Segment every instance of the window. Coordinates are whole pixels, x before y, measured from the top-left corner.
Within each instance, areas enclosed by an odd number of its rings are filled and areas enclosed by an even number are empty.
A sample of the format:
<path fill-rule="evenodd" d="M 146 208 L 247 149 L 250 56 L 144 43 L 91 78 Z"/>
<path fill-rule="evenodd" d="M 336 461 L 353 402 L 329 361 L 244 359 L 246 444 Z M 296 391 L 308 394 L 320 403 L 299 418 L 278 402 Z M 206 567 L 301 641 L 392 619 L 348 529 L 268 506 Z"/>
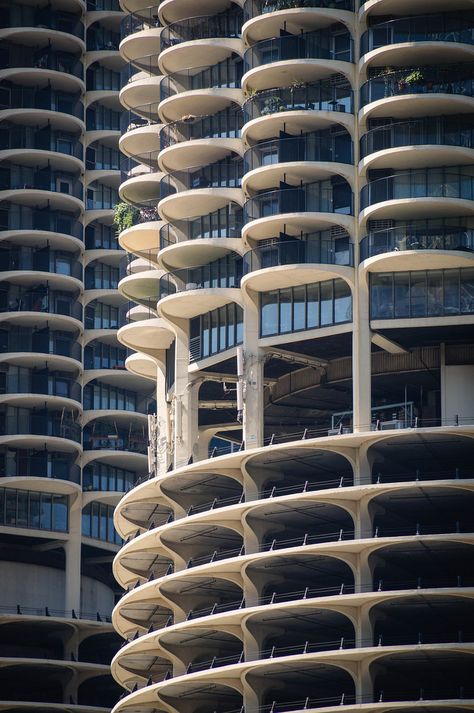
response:
<path fill-rule="evenodd" d="M 118 545 L 122 544 L 122 540 L 114 528 L 113 519 L 114 507 L 103 503 L 93 502 L 88 505 L 83 509 L 82 516 L 82 531 L 83 535 Z"/>
<path fill-rule="evenodd" d="M 260 300 L 260 333 L 262 337 L 299 331 L 352 321 L 352 300 L 349 286 L 341 278 L 317 283 L 304 285 L 261 293 Z"/>
<path fill-rule="evenodd" d="M 192 337 L 190 341 L 190 360 L 194 361 L 226 350 L 241 343 L 243 338 L 243 309 L 238 305 L 231 303 L 223 307 L 204 314 L 191 320 L 190 328 Z"/>
<path fill-rule="evenodd" d="M 424 271 L 417 271 L 371 275 L 370 290 L 371 319 L 416 318 L 457 315 L 463 313 L 474 314 L 474 272 L 471 268 Z"/>
<path fill-rule="evenodd" d="M 68 500 L 67 496 L 23 490 L 19 490 L 8 488 L 0 488 L 0 525 L 4 525 L 16 527 L 64 532 L 68 532 Z"/>

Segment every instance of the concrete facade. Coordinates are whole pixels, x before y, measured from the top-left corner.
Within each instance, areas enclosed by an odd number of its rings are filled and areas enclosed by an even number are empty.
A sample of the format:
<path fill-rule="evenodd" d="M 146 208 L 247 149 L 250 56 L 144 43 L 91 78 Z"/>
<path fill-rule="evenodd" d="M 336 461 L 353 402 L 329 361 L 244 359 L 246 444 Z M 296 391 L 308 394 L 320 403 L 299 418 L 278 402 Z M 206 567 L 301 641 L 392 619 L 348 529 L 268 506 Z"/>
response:
<path fill-rule="evenodd" d="M 473 709 L 473 460 L 474 412 L 472 404 L 474 297 L 474 14 L 468 1 L 370 0 L 354 7 L 351 0 L 248 0 L 244 2 L 169 0 L 141 10 L 137 0 L 122 0 L 131 28 L 120 49 L 129 69 L 119 97 L 128 113 L 119 147 L 130 159 L 119 193 L 134 209 L 131 226 L 120 235 L 120 243 L 134 258 L 118 289 L 136 303 L 132 322 L 119 330 L 118 339 L 135 352 L 128 365 L 157 384 L 157 419 L 151 431 L 152 476 L 124 496 L 115 511 L 115 526 L 126 542 L 114 560 L 114 575 L 126 592 L 114 610 L 113 624 L 126 642 L 114 658 L 111 672 L 126 691 L 113 713 L 281 713 L 313 710 L 458 712 Z"/>

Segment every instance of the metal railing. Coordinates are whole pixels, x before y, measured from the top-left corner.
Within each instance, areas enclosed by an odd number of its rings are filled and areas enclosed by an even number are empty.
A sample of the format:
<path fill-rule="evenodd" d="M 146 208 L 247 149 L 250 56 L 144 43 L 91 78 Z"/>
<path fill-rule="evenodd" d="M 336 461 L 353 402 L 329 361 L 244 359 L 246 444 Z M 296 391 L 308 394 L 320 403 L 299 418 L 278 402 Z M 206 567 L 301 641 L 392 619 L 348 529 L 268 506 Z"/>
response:
<path fill-rule="evenodd" d="M 474 230 L 470 228 L 460 228 L 446 226 L 435 228 L 417 228 L 413 225 L 408 224 L 371 232 L 360 240 L 360 260 L 393 251 L 418 250 L 454 250 L 466 252 L 474 252 Z"/>
<path fill-rule="evenodd" d="M 92 612 L 77 610 L 63 610 L 47 607 L 36 607 L 24 606 L 20 604 L 14 605 L 0 605 L 0 613 L 8 615 L 36 616 L 43 617 L 56 617 L 72 619 L 77 619 L 102 622 L 107 623 L 111 623 L 111 616 L 103 614 L 99 612 Z"/>
<path fill-rule="evenodd" d="M 37 108 L 72 115 L 82 121 L 84 118 L 84 107 L 79 94 L 69 94 L 62 91 L 54 90 L 49 87 L 41 89 L 36 89 L 32 87 L 25 87 L 11 86 L 5 82 L 0 82 L 0 109 L 23 108 Z"/>
<path fill-rule="evenodd" d="M 152 4 L 131 12 L 130 12 L 121 20 L 120 29 L 121 41 L 130 35 L 143 30 L 152 29 L 161 27 L 158 14 L 159 8 L 159 4 Z"/>
<path fill-rule="evenodd" d="M 391 148 L 420 145 L 455 146 L 470 149 L 474 148 L 474 121 L 463 119 L 462 115 L 458 115 L 454 121 L 444 117 L 431 119 L 412 119 L 408 121 L 395 122 L 373 128 L 360 138 L 361 158 L 365 157 L 375 152 Z"/>
<path fill-rule="evenodd" d="M 188 18 L 174 22 L 165 27 L 161 33 L 160 38 L 161 52 L 178 44 L 196 39 L 231 38 L 240 38 L 241 34 L 241 27 L 243 22 L 242 11 L 234 5 L 231 10 L 218 14 L 207 16 L 197 16 Z"/>
<path fill-rule="evenodd" d="M 361 35 L 360 55 L 387 45 L 411 42 L 444 42 L 470 44 L 474 43 L 474 22 L 457 12 L 449 12 L 430 15 L 426 15 L 400 18 L 376 24 Z M 433 50 L 435 59 L 437 50 Z"/>
<path fill-rule="evenodd" d="M 244 22 L 256 16 L 283 10 L 297 8 L 328 8 L 340 10 L 354 11 L 354 5 L 353 0 L 246 0 L 243 7 L 244 11 Z"/>
<path fill-rule="evenodd" d="M 325 181 L 318 181 L 301 186 L 262 192 L 246 201 L 244 208 L 244 223 L 265 217 L 273 216 L 286 213 L 303 212 L 317 212 L 353 215 L 353 196 L 347 183 L 347 201 L 340 197 L 336 198 L 334 189 Z"/>
<path fill-rule="evenodd" d="M 182 142 L 198 139 L 213 138 L 239 138 L 241 129 L 243 122 L 243 114 L 239 106 L 232 109 L 226 109 L 211 115 L 194 116 L 167 124 L 160 130 L 160 146 L 161 150 Z"/>
<path fill-rule="evenodd" d="M 353 94 L 350 84 L 344 76 L 340 75 L 340 79 L 338 83 L 325 79 L 310 83 L 297 84 L 289 87 L 275 88 L 257 92 L 248 98 L 243 106 L 244 118 L 245 123 L 251 120 L 264 116 L 285 111 L 333 111 L 349 113 L 353 113 Z"/>
<path fill-rule="evenodd" d="M 277 242 L 248 251 L 243 256 L 243 274 L 245 275 L 253 271 L 278 266 L 293 264 L 322 264 L 345 265 L 353 266 L 354 262 L 353 245 L 344 239 L 336 240 L 323 240 L 309 236 L 305 239 L 285 240 Z"/>
<path fill-rule="evenodd" d="M 262 142 L 247 150 L 244 155 L 244 169 L 245 173 L 261 167 L 285 162 L 302 161 L 333 162 L 352 164 L 353 160 L 352 142 L 349 134 L 328 135 L 321 135 L 321 131 L 310 134 L 305 134 L 287 138 L 274 139 Z"/>
<path fill-rule="evenodd" d="M 323 29 L 263 40 L 256 43 L 244 53 L 244 68 L 245 72 L 257 67 L 271 63 L 287 60 L 302 59 L 321 59 L 353 62 L 354 55 L 353 46 L 353 41 L 349 32 L 337 34 L 337 46 L 330 31 Z"/>
<path fill-rule="evenodd" d="M 445 198 L 469 200 L 474 200 L 474 172 L 472 167 L 464 167 L 414 169 L 410 171 L 400 171 L 389 176 L 376 179 L 371 181 L 361 189 L 361 209 L 385 201 L 418 198 Z"/>
<path fill-rule="evenodd" d="M 404 70 L 390 71 L 371 78 L 360 88 L 360 106 L 363 107 L 369 103 L 392 97 L 416 94 L 443 94 L 458 95 L 470 97 L 474 96 L 474 63 L 462 63 L 456 66 L 412 68 L 408 67 Z M 407 77 L 413 76 L 414 72 L 418 72 L 416 81 L 407 82 Z"/>

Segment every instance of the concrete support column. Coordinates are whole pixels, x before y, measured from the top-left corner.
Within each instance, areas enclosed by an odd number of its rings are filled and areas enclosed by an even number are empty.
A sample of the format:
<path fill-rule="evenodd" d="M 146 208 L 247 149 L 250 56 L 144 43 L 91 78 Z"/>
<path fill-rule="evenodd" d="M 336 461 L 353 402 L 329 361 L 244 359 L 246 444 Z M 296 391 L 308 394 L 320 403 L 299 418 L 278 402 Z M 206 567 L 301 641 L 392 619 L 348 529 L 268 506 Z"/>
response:
<path fill-rule="evenodd" d="M 258 294 L 253 293 L 247 296 L 245 303 L 245 326 L 243 347 L 244 355 L 243 396 L 244 401 L 243 420 L 243 438 L 246 450 L 263 446 L 264 429 L 264 352 L 258 348 L 259 324 Z"/>
<path fill-rule="evenodd" d="M 198 455 L 198 395 L 200 382 L 192 383 L 188 373 L 189 361 L 189 346 L 188 327 L 182 319 L 183 324 L 181 328 L 177 330 L 176 347 L 175 394 L 173 404 L 173 434 L 174 464 L 175 468 L 185 465 L 192 455 Z"/>
<path fill-rule="evenodd" d="M 357 296 L 353 300 L 353 342 L 352 346 L 353 376 L 353 428 L 354 432 L 366 431 L 370 429 L 371 417 L 371 334 L 369 318 L 369 300 L 368 283 L 364 278 L 358 280 Z"/>
<path fill-rule="evenodd" d="M 65 555 L 65 599 L 64 608 L 68 611 L 80 611 L 81 605 L 81 535 L 82 521 L 81 496 L 70 496 L 69 500 L 70 504 L 69 511 L 69 538 L 64 547 Z"/>
<path fill-rule="evenodd" d="M 157 398 L 157 425 L 156 448 L 156 458 L 157 474 L 164 474 L 167 470 L 170 463 L 171 451 L 168 406 L 166 399 L 166 381 L 164 365 L 158 364 L 157 373 L 156 400 Z"/>

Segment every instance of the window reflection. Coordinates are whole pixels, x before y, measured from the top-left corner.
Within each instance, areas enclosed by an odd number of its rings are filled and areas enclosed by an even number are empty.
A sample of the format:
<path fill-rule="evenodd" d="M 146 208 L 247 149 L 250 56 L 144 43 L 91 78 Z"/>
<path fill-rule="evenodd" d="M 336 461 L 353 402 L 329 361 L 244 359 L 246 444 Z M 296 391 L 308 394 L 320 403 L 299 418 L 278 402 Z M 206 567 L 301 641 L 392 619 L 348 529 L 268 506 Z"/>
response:
<path fill-rule="evenodd" d="M 68 496 L 7 488 L 0 488 L 0 525 L 64 532 L 68 532 Z"/>
<path fill-rule="evenodd" d="M 231 348 L 243 342 L 243 309 L 238 305 L 231 303 L 220 308 L 191 319 L 190 330 L 190 357 L 191 361 L 204 358 Z"/>
<path fill-rule="evenodd" d="M 89 504 L 83 509 L 82 516 L 82 535 L 119 545 L 122 544 L 122 540 L 114 528 L 113 519 L 114 507 L 103 503 L 94 502 Z"/>
<path fill-rule="evenodd" d="M 371 308 L 371 319 L 386 319 L 415 317 L 444 316 L 474 313 L 474 269 L 457 269 L 392 273 L 385 273 L 371 276 L 370 286 Z"/>
<path fill-rule="evenodd" d="M 332 280 L 262 293 L 260 304 L 260 333 L 262 337 L 267 336 L 311 329 L 321 326 L 325 326 L 352 321 L 352 299 L 350 289 L 346 282 L 341 279 Z"/>

